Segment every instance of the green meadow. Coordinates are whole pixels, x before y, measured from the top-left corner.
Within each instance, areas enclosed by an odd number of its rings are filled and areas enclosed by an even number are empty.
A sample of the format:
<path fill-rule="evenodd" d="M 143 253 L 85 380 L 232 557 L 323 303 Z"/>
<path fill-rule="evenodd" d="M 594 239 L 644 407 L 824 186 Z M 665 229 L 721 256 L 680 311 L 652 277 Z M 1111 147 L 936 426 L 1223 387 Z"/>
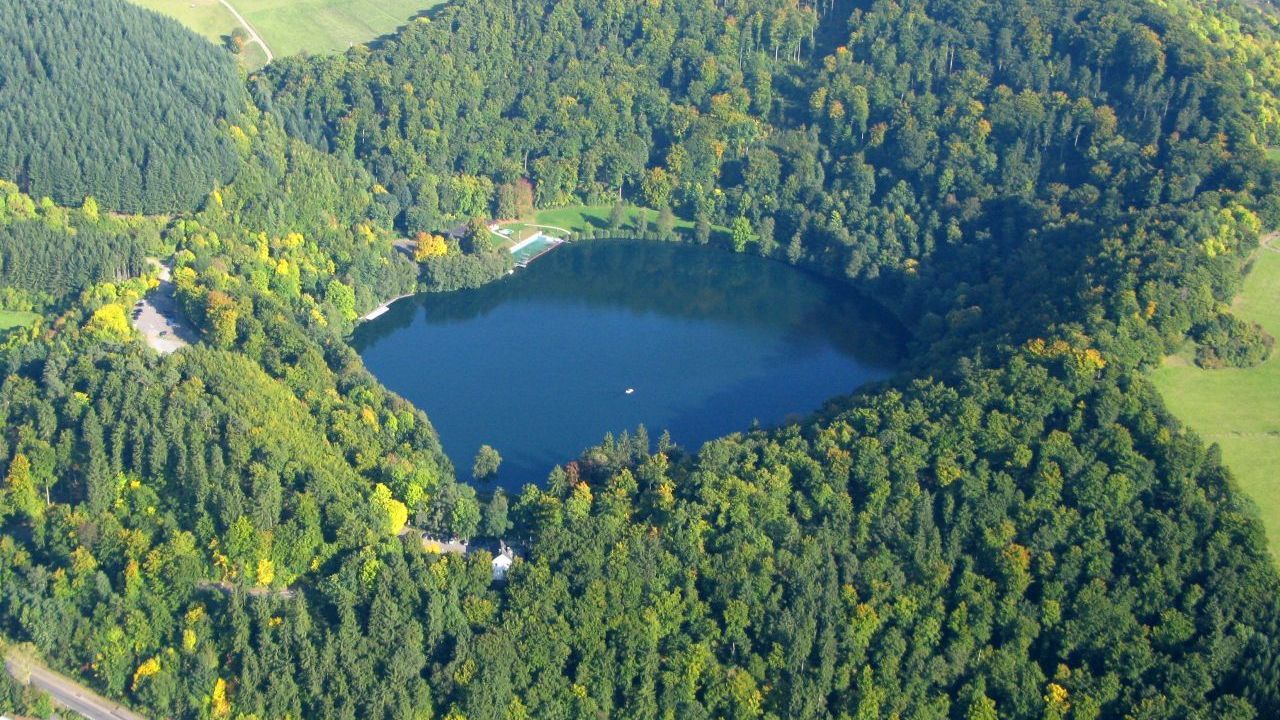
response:
<path fill-rule="evenodd" d="M 608 205 L 578 205 L 537 211 L 532 220 L 533 224 L 553 226 L 577 233 L 608 230 L 612 206 Z M 658 210 L 626 205 L 623 217 L 622 226 L 624 230 L 642 231 L 647 227 L 656 226 Z M 677 217 L 675 228 L 684 233 L 692 233 L 695 225 L 693 220 Z M 728 236 L 728 229 L 718 225 L 712 225 L 712 237 Z"/>
<path fill-rule="evenodd" d="M 2 332 L 18 326 L 27 326 L 33 323 L 39 316 L 35 313 L 23 311 L 6 310 L 0 309 L 0 332 Z"/>
<path fill-rule="evenodd" d="M 1254 368 L 1201 369 L 1183 355 L 1172 356 L 1151 375 L 1171 411 L 1205 439 L 1221 446 L 1224 460 L 1235 476 L 1239 485 L 1254 501 L 1266 529 L 1273 558 L 1280 558 L 1280 352 L 1276 352 L 1269 360 Z M 1240 317 L 1258 322 L 1272 335 L 1280 338 L 1280 251 L 1264 245 L 1232 310 Z"/>
<path fill-rule="evenodd" d="M 229 0 L 238 12 L 253 26 L 277 57 L 303 53 L 317 54 L 342 51 L 353 45 L 363 43 L 393 31 L 433 6 L 440 4 L 441 0 Z M 218 0 L 132 0 L 138 4 L 175 18 L 194 31 L 220 44 L 239 24 L 233 14 Z M 255 44 L 249 44 L 242 62 L 249 68 L 265 65 L 266 57 Z"/>

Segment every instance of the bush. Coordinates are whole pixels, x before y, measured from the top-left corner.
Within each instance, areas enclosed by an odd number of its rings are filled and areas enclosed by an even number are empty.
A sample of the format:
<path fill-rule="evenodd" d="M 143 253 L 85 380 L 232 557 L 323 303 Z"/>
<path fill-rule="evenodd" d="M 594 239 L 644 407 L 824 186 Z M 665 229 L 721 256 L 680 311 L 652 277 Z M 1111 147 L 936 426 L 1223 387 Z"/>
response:
<path fill-rule="evenodd" d="M 1219 315 L 1211 321 L 1194 328 L 1192 333 L 1199 345 L 1196 355 L 1196 364 L 1205 368 L 1236 367 L 1240 368 L 1256 366 L 1266 360 L 1271 354 L 1275 342 L 1274 338 L 1255 322 L 1243 321 L 1232 315 L 1224 313 Z"/>

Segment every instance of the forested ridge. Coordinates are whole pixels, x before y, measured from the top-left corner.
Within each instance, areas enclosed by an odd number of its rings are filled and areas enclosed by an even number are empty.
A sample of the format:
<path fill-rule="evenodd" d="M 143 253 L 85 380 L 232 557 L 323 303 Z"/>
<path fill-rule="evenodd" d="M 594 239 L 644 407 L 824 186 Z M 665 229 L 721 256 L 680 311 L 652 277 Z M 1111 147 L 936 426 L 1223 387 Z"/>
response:
<path fill-rule="evenodd" d="M 379 45 L 332 57 L 282 59 L 248 81 L 252 101 L 219 129 L 237 176 L 171 219 L 105 218 L 82 196 L 43 202 L 6 185 L 0 250 L 43 245 L 27 264 L 0 263 L 1 301 L 45 313 L 42 324 L 9 333 L 0 352 L 0 631 L 153 717 L 250 718 L 1005 718 L 1265 718 L 1280 715 L 1280 581 L 1251 508 L 1216 455 L 1167 414 L 1140 370 L 1191 337 L 1205 365 L 1254 363 L 1271 351 L 1267 335 L 1226 312 L 1261 231 L 1280 222 L 1277 169 L 1266 153 L 1280 138 L 1275 18 L 1249 5 L 1124 2 L 711 3 L 671 0 L 644 4 L 458 0 Z M 526 181 L 539 208 L 621 199 L 731 229 L 731 245 L 842 278 L 889 304 L 911 335 L 915 359 L 889 386 L 841 399 L 800 424 L 747 432 L 684 450 L 642 428 L 605 441 L 515 497 L 482 502 L 445 459 L 426 415 L 378 385 L 343 339 L 358 314 L 393 294 L 484 282 L 507 268 L 476 232 L 457 242 L 433 238 L 452 224 L 503 214 Z M 162 358 L 141 346 L 122 313 L 149 282 L 138 253 L 171 254 L 178 300 L 204 336 L 196 346 Z M 491 583 L 488 556 L 425 553 L 414 528 L 445 536 L 502 535 L 521 541 L 507 583 Z M 60 286 L 40 286 L 40 261 L 72 257 Z M 418 267 L 393 245 L 404 234 L 418 235 Z M 683 239 L 719 242 L 699 229 Z"/>
<path fill-rule="evenodd" d="M 195 209 L 214 186 L 228 182 L 235 172 L 235 158 L 224 135 L 217 132 L 216 120 L 241 111 L 246 97 L 230 57 L 167 19 L 128 3 L 109 0 L 7 0 L 0 4 L 0 177 L 19 183 L 24 191 L 38 197 L 48 195 L 65 205 L 78 205 L 87 196 L 94 196 L 107 210 L 159 213 Z"/>
<path fill-rule="evenodd" d="M 1133 302 L 1113 312 L 1107 324 L 1125 324 L 1173 284 L 1200 283 L 1190 297 L 1208 297 L 1238 276 L 1243 253 L 1202 252 L 1205 234 L 1246 247 L 1256 211 L 1273 223 L 1280 208 L 1268 192 L 1241 206 L 1235 197 L 1266 170 L 1265 146 L 1280 139 L 1280 105 L 1256 80 L 1277 77 L 1276 60 L 1254 54 L 1255 69 L 1236 59 L 1274 42 L 1263 15 L 1245 13 L 1252 35 L 1216 36 L 1218 17 L 1179 24 L 1176 15 L 1193 9 L 1124 2 L 1054 6 L 1010 1 L 990 3 L 872 3 L 864 8 L 717 6 L 695 3 L 544 7 L 537 2 L 453 3 L 437 21 L 413 24 L 392 43 L 320 62 L 286 60 L 267 69 L 256 93 L 295 133 L 366 164 L 389 193 L 382 199 L 410 232 L 497 209 L 496 189 L 527 174 L 541 206 L 600 201 L 618 194 L 720 224 L 747 223 L 760 251 L 861 282 L 900 307 L 930 335 L 972 335 L 971 317 L 1005 300 L 1038 311 L 1026 330 L 1082 314 L 1061 306 L 1080 297 L 1079 273 L 1100 274 L 1097 247 L 1110 242 L 1122 278 L 1097 278 Z M 1213 311 L 1173 300 L 1128 332 L 1179 338 Z M 1142 263 L 1139 237 L 1159 225 L 1169 266 Z M 1029 269 L 1041 269 L 1035 281 L 1013 292 L 986 286 L 989 278 L 1016 279 Z M 989 310 L 979 326 L 1012 322 L 1018 314 Z M 822 36 L 847 38 L 831 49 L 813 45 Z M 1166 228 L 1197 226 L 1181 237 L 1164 237 Z M 1052 255 L 1042 264 L 1016 254 Z"/>

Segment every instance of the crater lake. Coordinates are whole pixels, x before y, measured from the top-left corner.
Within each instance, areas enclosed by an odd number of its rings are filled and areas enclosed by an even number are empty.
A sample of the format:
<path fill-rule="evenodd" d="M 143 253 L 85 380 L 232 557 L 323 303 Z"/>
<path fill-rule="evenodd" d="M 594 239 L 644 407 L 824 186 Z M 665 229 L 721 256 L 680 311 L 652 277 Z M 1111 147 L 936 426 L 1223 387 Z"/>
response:
<path fill-rule="evenodd" d="M 510 276 L 477 289 L 422 294 L 396 302 L 386 313 L 358 326 L 351 339 L 372 374 L 427 413 L 461 478 L 469 478 L 473 459 L 481 443 L 495 447 L 504 459 L 496 483 L 509 489 L 544 480 L 553 465 L 569 461 L 610 433 L 633 432 L 642 423 L 654 440 L 666 429 L 674 442 L 692 451 L 705 441 L 759 424 L 775 426 L 819 409 L 826 400 L 889 376 L 902 353 L 905 336 L 887 311 L 840 283 L 761 257 L 693 246 L 647 241 L 594 241 L 566 244 Z"/>

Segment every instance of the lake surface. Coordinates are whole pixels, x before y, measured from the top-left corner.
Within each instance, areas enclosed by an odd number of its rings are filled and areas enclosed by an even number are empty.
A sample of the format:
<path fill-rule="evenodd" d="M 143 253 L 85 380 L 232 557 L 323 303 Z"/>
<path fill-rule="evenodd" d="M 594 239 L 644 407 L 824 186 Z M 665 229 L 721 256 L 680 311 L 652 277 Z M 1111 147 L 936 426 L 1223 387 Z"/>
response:
<path fill-rule="evenodd" d="M 645 425 L 654 442 L 665 428 L 676 443 L 693 450 L 706 440 L 749 428 L 754 421 L 773 426 L 820 408 L 824 401 L 890 375 L 904 344 L 901 332 L 884 310 L 837 284 L 770 260 L 705 248 L 641 241 L 588 241 L 563 246 L 507 278 L 476 290 L 420 295 L 395 303 L 387 313 L 358 327 L 352 340 L 367 366 L 384 384 L 427 412 L 461 478 L 469 478 L 473 459 L 480 444 L 492 444 L 504 458 L 497 483 L 510 488 L 544 480 L 553 465 L 571 460 L 605 436 Z"/>

